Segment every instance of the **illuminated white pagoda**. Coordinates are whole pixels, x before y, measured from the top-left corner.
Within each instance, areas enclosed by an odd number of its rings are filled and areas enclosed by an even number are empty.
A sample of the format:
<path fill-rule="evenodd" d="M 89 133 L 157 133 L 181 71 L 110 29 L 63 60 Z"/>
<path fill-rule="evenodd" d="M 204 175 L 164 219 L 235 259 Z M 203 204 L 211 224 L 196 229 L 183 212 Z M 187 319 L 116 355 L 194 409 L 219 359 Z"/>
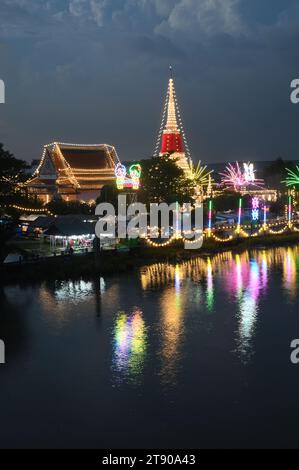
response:
<path fill-rule="evenodd" d="M 162 156 L 166 154 L 170 154 L 171 158 L 176 159 L 177 165 L 185 171 L 186 176 L 190 176 L 190 167 L 191 159 L 189 150 L 185 136 L 176 96 L 173 77 L 171 76 L 169 80 L 165 105 L 159 134 L 154 154 L 155 156 L 159 155 Z"/>

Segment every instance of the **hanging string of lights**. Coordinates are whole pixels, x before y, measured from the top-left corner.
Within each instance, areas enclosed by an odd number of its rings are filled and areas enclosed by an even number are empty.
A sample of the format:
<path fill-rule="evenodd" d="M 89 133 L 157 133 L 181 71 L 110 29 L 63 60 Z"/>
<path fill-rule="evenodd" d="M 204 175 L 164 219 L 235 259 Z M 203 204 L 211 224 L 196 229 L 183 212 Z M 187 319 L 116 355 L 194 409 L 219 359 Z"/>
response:
<path fill-rule="evenodd" d="M 29 212 L 35 214 L 43 214 L 45 213 L 51 216 L 55 216 L 54 215 L 52 212 L 45 208 L 39 208 L 41 209 L 34 208 L 30 208 L 21 206 L 14 204 L 6 206 L 22 212 Z"/>
<path fill-rule="evenodd" d="M 159 154 L 159 148 L 162 135 L 166 120 L 167 109 L 168 105 L 169 97 L 169 85 L 168 87 L 166 97 L 163 110 L 162 115 L 161 125 L 158 133 L 158 137 L 156 143 L 156 145 L 154 151 L 154 155 L 156 158 Z"/>
<path fill-rule="evenodd" d="M 233 235 L 231 235 L 228 237 L 223 239 L 219 237 L 218 237 L 213 233 L 212 232 L 211 236 L 215 241 L 223 243 L 231 241 L 233 239 Z"/>
<path fill-rule="evenodd" d="M 299 232 L 299 228 L 294 226 L 294 224 L 291 225 L 287 224 L 279 230 L 274 230 L 269 227 L 274 226 L 281 225 L 278 223 L 273 224 L 267 224 L 265 227 L 264 223 L 256 232 L 252 233 L 247 233 L 242 226 L 237 226 L 234 230 L 232 234 L 225 238 L 222 238 L 216 235 L 212 228 L 211 229 L 207 228 L 201 237 L 206 238 L 211 238 L 220 243 L 226 243 L 234 239 L 236 236 L 244 238 L 256 237 L 263 233 L 267 234 L 278 235 L 283 233 L 290 229 L 295 232 Z M 194 243 L 198 243 L 198 240 L 190 240 L 185 237 L 179 236 L 174 236 L 162 243 L 154 242 L 149 238 L 145 238 L 146 243 L 154 247 L 164 247 L 169 245 L 175 241 L 181 240 L 190 244 Z M 248 228 L 252 227 L 249 225 L 243 226 Z"/>
<path fill-rule="evenodd" d="M 173 88 L 173 94 L 174 98 L 175 108 L 177 115 L 179 123 L 180 130 L 182 135 L 185 147 L 185 152 L 186 150 L 187 158 L 190 166 L 192 160 L 191 158 L 191 154 L 187 140 L 184 129 L 183 122 L 181 115 L 180 109 L 178 103 L 177 97 L 176 94 L 174 86 Z"/>
<path fill-rule="evenodd" d="M 172 72 L 172 67 L 171 69 L 171 77 L 169 81 L 166 96 L 165 104 L 163 109 L 161 125 L 159 130 L 155 148 L 154 151 L 154 157 L 158 156 L 163 132 L 168 121 L 173 124 L 173 131 L 181 134 L 183 141 L 185 149 L 188 165 L 191 166 L 192 161 L 190 149 L 188 143 L 184 129 L 183 122 L 177 98 L 175 90 Z"/>

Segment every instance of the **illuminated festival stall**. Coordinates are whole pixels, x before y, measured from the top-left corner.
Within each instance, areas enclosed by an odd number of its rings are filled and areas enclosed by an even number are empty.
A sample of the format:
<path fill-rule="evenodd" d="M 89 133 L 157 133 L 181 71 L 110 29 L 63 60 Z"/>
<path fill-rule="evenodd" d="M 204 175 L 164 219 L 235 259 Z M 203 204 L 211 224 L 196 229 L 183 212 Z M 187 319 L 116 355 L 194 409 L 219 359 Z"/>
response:
<path fill-rule="evenodd" d="M 55 220 L 43 234 L 44 237 L 49 237 L 52 251 L 58 250 L 63 251 L 67 250 L 71 251 L 91 251 L 93 247 L 93 241 L 95 237 L 95 222 L 84 222 L 78 218 L 70 216 L 72 217 L 60 217 Z"/>

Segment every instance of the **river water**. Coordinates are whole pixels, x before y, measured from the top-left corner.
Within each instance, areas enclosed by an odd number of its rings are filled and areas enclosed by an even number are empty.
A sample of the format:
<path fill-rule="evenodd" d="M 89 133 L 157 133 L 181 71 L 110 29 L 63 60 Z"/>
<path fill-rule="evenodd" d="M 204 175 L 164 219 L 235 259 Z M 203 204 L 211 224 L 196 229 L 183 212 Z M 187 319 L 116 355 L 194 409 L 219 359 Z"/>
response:
<path fill-rule="evenodd" d="M 299 447 L 299 366 L 290 362 L 291 340 L 299 337 L 299 247 L 258 250 L 236 254 L 228 252 L 209 258 L 198 258 L 175 265 L 161 263 L 119 276 L 86 280 L 9 286 L 1 289 L 0 336 L 6 343 L 6 365 L 0 365 L 0 447 L 194 448 L 237 447 Z"/>

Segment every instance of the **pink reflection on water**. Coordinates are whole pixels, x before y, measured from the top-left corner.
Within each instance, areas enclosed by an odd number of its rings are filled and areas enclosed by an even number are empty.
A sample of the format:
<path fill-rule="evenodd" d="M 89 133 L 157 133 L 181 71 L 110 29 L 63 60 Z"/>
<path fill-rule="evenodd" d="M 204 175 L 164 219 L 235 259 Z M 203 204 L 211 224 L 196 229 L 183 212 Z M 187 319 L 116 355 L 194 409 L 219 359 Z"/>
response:
<path fill-rule="evenodd" d="M 147 347 L 147 336 L 146 329 L 141 310 L 135 308 L 132 314 L 128 315 L 124 312 L 119 312 L 115 321 L 113 333 L 113 342 L 114 346 L 113 351 L 113 368 L 116 373 L 117 378 L 121 381 L 122 377 L 134 381 L 141 375 L 144 365 Z"/>
<path fill-rule="evenodd" d="M 297 290 L 297 276 L 296 259 L 295 254 L 293 249 L 289 247 L 285 255 L 283 265 L 283 284 L 285 289 L 288 294 L 291 301 L 295 301 Z"/>

